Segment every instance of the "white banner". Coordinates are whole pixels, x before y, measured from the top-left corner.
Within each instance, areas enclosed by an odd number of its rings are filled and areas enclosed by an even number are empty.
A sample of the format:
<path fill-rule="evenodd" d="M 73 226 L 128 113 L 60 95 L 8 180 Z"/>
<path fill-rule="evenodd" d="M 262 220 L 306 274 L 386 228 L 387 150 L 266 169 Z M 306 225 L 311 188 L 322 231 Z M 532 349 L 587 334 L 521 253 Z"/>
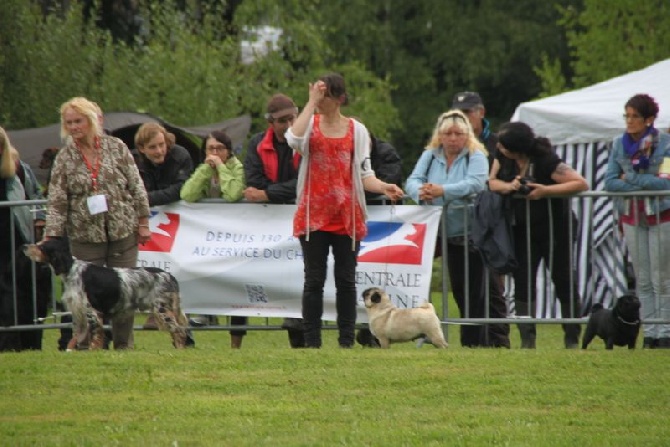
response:
<path fill-rule="evenodd" d="M 160 268 L 174 275 L 180 283 L 183 310 L 188 313 L 270 317 L 300 317 L 304 272 L 301 246 L 298 239 L 292 236 L 292 223 L 296 205 L 276 205 L 241 203 L 179 203 L 154 208 L 149 222 L 152 233 L 152 241 L 140 247 L 138 266 Z M 413 205 L 383 206 L 369 206 L 368 235 L 361 243 L 356 279 L 359 298 L 358 322 L 368 321 L 360 294 L 370 286 L 384 287 L 398 307 L 415 307 L 428 299 L 434 249 L 442 208 L 435 206 L 417 206 Z M 324 294 L 324 320 L 336 320 L 335 289 L 331 254 Z"/>

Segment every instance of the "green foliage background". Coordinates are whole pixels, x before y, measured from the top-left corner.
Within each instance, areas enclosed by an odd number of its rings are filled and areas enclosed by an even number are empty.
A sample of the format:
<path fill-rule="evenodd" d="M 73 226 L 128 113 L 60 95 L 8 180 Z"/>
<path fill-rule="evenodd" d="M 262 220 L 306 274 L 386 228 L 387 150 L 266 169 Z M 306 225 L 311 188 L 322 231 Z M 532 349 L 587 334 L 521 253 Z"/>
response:
<path fill-rule="evenodd" d="M 670 56 L 670 6 L 665 0 L 651 0 L 642 4 L 631 0 L 562 0 L 548 3 L 534 0 L 398 0 L 329 2 L 325 0 L 139 0 L 133 3 L 114 0 L 3 0 L 0 10 L 0 125 L 10 130 L 45 125 L 58 121 L 58 106 L 72 96 L 83 95 L 97 101 L 106 112 L 126 110 L 152 113 L 178 125 L 198 125 L 246 114 L 253 116 L 253 132 L 265 127 L 262 115 L 268 96 L 281 90 L 302 105 L 307 98 L 307 84 L 326 71 L 339 71 L 346 77 L 352 101 L 345 113 L 361 118 L 376 135 L 392 141 L 404 156 L 407 174 L 430 135 L 435 117 L 448 108 L 456 91 L 476 90 L 483 96 L 493 128 L 510 117 L 519 103 L 597 82 L 647 65 Z M 269 25 L 284 30 L 279 50 L 246 66 L 240 62 L 240 45 L 246 27 Z M 140 5 L 123 27 L 110 22 L 110 15 L 121 20 L 129 4 Z"/>

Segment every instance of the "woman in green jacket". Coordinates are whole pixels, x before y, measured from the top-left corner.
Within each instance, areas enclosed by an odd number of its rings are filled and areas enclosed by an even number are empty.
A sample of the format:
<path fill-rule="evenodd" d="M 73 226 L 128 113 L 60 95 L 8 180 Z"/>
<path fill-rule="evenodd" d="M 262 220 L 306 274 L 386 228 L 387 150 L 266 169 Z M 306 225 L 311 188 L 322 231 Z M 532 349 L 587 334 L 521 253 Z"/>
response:
<path fill-rule="evenodd" d="M 202 149 L 206 155 L 203 163 L 199 165 L 182 187 L 180 193 L 180 198 L 188 202 L 194 202 L 203 198 L 221 198 L 229 202 L 236 202 L 242 199 L 245 186 L 245 180 L 243 164 L 233 153 L 231 138 L 223 131 L 214 131 L 204 139 Z M 239 349 L 246 331 L 234 331 L 230 331 L 231 339 L 231 348 Z M 210 324 L 217 324 L 215 315 L 207 316 L 203 315 L 201 321 L 191 320 L 195 324 L 203 325 Z M 231 317 L 231 325 L 247 325 L 247 317 Z"/>
<path fill-rule="evenodd" d="M 203 142 L 203 150 L 205 154 L 205 160 L 197 168 L 183 186 L 180 192 L 181 199 L 191 203 L 204 198 L 222 198 L 228 202 L 236 202 L 242 199 L 245 186 L 243 163 L 233 154 L 231 139 L 224 131 L 213 131 Z"/>

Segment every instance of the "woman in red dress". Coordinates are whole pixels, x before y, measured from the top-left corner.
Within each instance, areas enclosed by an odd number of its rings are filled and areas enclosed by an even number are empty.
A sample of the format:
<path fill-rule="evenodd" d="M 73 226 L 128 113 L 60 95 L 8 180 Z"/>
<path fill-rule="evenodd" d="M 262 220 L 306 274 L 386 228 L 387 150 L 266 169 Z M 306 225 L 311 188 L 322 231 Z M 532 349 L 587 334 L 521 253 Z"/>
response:
<path fill-rule="evenodd" d="M 386 195 L 390 200 L 400 200 L 405 193 L 397 185 L 385 183 L 376 177 L 370 166 L 370 135 L 363 124 L 341 114 L 340 107 L 348 103 L 344 80 L 341 75 L 333 73 L 321 77 L 318 81 L 309 85 L 309 101 L 287 132 L 286 139 L 290 146 L 301 153 L 303 157 L 298 177 L 297 194 L 298 207 L 294 217 L 293 228 L 294 236 L 299 237 L 303 253 L 305 275 L 302 302 L 302 309 L 306 347 L 320 348 L 323 307 L 323 292 L 327 271 L 327 260 L 331 247 L 335 261 L 334 270 L 339 345 L 344 348 L 353 347 L 356 317 L 356 291 L 355 274 L 360 243 L 367 233 L 366 218 L 365 191 Z"/>

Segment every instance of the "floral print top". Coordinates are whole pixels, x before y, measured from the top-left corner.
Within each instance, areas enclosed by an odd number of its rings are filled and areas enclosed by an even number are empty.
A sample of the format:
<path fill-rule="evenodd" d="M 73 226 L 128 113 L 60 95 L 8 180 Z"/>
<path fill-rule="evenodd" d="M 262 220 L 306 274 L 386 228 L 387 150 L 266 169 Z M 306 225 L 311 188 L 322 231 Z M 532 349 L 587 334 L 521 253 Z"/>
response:
<path fill-rule="evenodd" d="M 100 139 L 101 159 L 97 179 L 97 190 L 94 190 L 91 174 L 81 153 L 71 138 L 63 148 L 59 151 L 54 163 L 49 188 L 45 236 L 62 236 L 66 234 L 71 239 L 79 242 L 98 243 L 121 240 L 136 233 L 139 217 L 148 217 L 150 213 L 147 194 L 135 162 L 127 146 L 119 138 L 103 135 Z M 104 194 L 106 200 L 108 211 L 93 215 L 89 211 L 86 199 L 97 194 Z"/>
<path fill-rule="evenodd" d="M 312 231 L 321 230 L 342 234 L 355 235 L 357 240 L 363 239 L 367 233 L 364 212 L 356 199 L 352 177 L 352 167 L 354 152 L 354 124 L 351 119 L 347 134 L 341 138 L 327 138 L 319 130 L 319 115 L 315 115 L 313 130 L 309 140 L 310 152 L 308 171 L 309 175 L 306 180 L 305 192 L 302 196 L 294 217 L 293 230 L 294 236 L 298 237 Z"/>

